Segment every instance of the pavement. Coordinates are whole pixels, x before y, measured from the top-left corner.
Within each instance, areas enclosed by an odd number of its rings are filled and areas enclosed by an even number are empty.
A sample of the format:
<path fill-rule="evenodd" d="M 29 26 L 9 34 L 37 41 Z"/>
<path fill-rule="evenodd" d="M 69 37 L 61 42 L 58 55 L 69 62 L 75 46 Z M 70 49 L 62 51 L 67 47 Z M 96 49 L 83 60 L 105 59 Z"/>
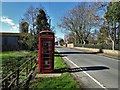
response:
<path fill-rule="evenodd" d="M 80 85 L 83 88 L 87 90 L 92 90 L 96 89 L 97 90 L 120 90 L 119 85 L 118 79 L 120 78 L 119 72 L 118 67 L 119 69 L 119 60 L 115 59 L 116 58 L 111 58 L 107 55 L 101 54 L 90 52 L 83 51 L 74 49 L 66 48 L 67 47 L 56 46 L 56 49 L 63 58 L 65 62 L 69 67 L 70 72 L 74 77 Z"/>
<path fill-rule="evenodd" d="M 104 56 L 110 58 L 118 60 L 120 60 L 120 56 L 118 55 L 109 54 L 105 53 L 95 53 L 98 55 Z M 77 48 L 73 48 L 75 47 L 71 48 L 72 49 L 76 49 L 81 51 L 90 52 L 92 51 L 90 51 Z"/>
<path fill-rule="evenodd" d="M 62 73 L 42 73 L 40 74 L 36 74 L 35 78 L 48 77 L 58 77 L 62 75 Z"/>
<path fill-rule="evenodd" d="M 99 54 L 98 55 L 104 56 L 110 58 L 117 60 L 120 60 L 120 57 L 116 55 L 109 54 L 103 53 Z"/>

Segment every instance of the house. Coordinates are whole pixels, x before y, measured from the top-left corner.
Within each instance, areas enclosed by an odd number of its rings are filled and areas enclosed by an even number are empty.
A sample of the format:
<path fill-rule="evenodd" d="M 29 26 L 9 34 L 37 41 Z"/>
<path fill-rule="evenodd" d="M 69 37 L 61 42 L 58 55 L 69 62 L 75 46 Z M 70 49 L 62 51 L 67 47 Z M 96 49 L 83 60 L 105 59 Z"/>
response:
<path fill-rule="evenodd" d="M 0 47 L 2 51 L 11 50 L 18 50 L 22 47 L 21 46 L 19 42 L 20 37 L 22 33 L 0 33 Z"/>

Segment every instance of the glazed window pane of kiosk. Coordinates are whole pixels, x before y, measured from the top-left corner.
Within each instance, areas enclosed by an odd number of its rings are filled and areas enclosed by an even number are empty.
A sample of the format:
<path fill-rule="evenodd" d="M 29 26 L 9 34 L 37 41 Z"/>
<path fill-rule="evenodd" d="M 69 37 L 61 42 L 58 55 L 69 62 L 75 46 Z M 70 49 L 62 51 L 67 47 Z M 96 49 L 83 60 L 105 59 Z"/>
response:
<path fill-rule="evenodd" d="M 43 46 L 42 51 L 45 55 L 45 53 L 50 53 L 51 43 L 49 40 L 44 41 L 43 39 L 42 43 L 43 41 Z"/>
<path fill-rule="evenodd" d="M 51 41 L 48 40 L 44 41 L 43 39 L 43 46 L 42 50 L 43 48 L 42 52 L 43 50 L 42 54 L 43 62 L 42 64 L 44 69 L 50 69 L 51 68 L 50 65 L 50 51 L 51 45 Z"/>
<path fill-rule="evenodd" d="M 53 72 L 54 70 L 54 33 L 50 31 L 46 30 L 45 31 L 41 31 L 40 34 L 38 48 L 38 71 L 39 73 L 44 72 Z"/>

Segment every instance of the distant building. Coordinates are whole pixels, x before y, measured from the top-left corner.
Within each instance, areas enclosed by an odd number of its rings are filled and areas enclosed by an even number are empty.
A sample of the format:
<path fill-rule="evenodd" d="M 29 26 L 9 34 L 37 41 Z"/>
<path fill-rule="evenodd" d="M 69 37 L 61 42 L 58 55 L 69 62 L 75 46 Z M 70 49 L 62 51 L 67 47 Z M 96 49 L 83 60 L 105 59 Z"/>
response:
<path fill-rule="evenodd" d="M 2 51 L 11 50 L 18 50 L 22 47 L 21 46 L 19 42 L 20 37 L 21 33 L 0 33 L 0 40 L 1 44 L 0 42 L 0 49 L 1 47 Z"/>

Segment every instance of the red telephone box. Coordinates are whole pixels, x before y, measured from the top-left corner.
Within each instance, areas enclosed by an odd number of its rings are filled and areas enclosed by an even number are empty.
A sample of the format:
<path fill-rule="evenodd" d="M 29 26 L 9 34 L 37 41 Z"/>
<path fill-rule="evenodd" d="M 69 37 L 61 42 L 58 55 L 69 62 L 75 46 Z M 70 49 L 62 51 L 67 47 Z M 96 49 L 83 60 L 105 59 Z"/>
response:
<path fill-rule="evenodd" d="M 54 70 L 54 33 L 48 30 L 43 30 L 45 31 L 41 31 L 40 34 L 38 48 L 38 70 L 39 74 L 41 72 L 53 72 Z"/>

